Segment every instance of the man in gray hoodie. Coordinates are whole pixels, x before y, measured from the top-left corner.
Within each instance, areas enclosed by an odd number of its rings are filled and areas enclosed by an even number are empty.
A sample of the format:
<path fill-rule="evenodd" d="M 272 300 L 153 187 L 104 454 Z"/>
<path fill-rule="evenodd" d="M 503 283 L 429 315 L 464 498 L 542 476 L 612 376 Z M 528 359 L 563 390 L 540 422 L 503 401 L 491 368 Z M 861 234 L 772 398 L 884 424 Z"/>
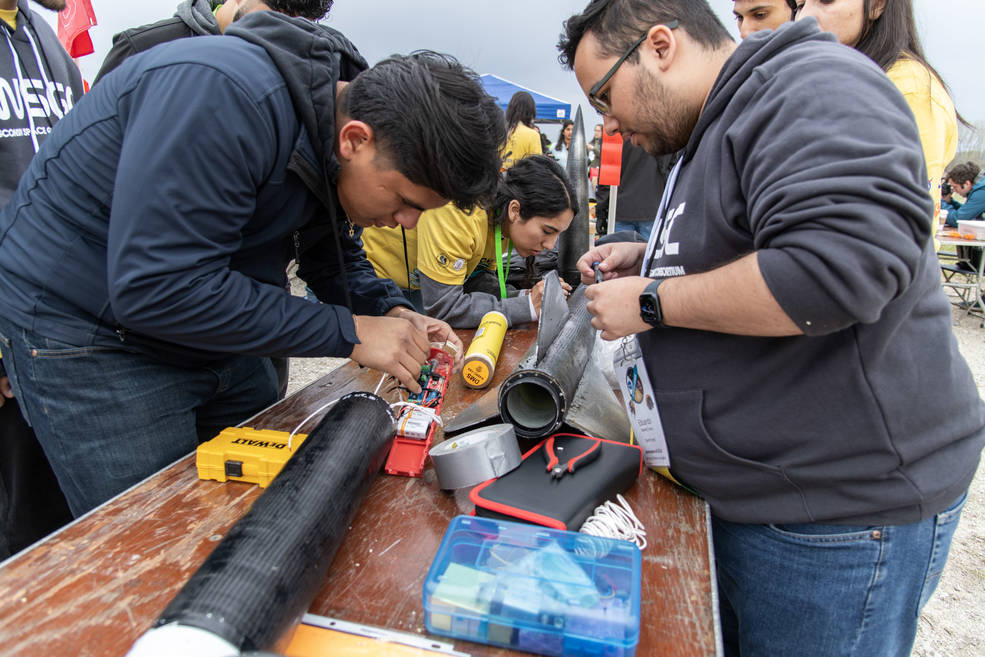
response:
<path fill-rule="evenodd" d="M 149 49 L 159 44 L 199 35 L 218 35 L 234 20 L 240 1 L 226 2 L 218 0 L 182 0 L 172 17 L 146 25 L 129 29 L 113 36 L 113 45 L 95 79 L 94 84 L 132 55 Z M 265 3 L 272 10 L 288 15 L 316 21 L 324 17 L 329 12 L 334 0 L 271 0 Z"/>
<path fill-rule="evenodd" d="M 936 586 L 985 437 L 985 409 L 957 346 L 931 243 L 930 204 L 918 131 L 903 97 L 873 63 L 820 32 L 813 19 L 750 35 L 737 47 L 706 3 L 693 0 L 597 0 L 568 21 L 559 47 L 593 106 L 604 115 L 604 126 L 656 155 L 685 149 L 666 187 L 649 245 L 613 244 L 593 248 L 578 262 L 584 283 L 594 281 L 592 262 L 599 261 L 605 280 L 587 289 L 588 307 L 605 340 L 635 335 L 652 388 L 674 476 L 707 499 L 711 507 L 723 631 L 728 655 L 900 656 L 909 654 L 921 608 Z"/>

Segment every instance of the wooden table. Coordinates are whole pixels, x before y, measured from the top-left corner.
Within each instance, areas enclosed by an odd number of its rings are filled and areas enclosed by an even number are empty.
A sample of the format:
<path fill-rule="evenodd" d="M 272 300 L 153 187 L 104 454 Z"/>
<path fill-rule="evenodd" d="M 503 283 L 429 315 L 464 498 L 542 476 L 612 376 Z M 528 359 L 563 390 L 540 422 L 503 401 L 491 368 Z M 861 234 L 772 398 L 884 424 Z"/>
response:
<path fill-rule="evenodd" d="M 253 485 L 198 480 L 192 455 L 187 456 L 0 566 L 0 654 L 10 657 L 66 656 L 83 657 L 123 657 L 262 490 Z M 466 495 L 441 492 L 430 467 L 420 479 L 379 475 L 371 488 L 333 562 L 329 576 L 309 610 L 315 614 L 415 633 L 424 633 L 421 591 L 426 572 L 452 516 L 472 511 Z M 704 657 L 718 654 L 716 597 L 710 553 L 709 515 L 704 503 L 647 470 L 626 496 L 647 528 L 649 544 L 643 554 L 641 638 L 636 655 Z M 253 418 L 247 425 L 260 429 L 290 430 L 326 401 L 352 390 L 374 390 L 380 374 L 348 363 Z M 504 379 L 535 338 L 534 328 L 508 331 L 494 384 Z M 466 389 L 456 376 L 450 385 L 442 416 L 448 420 L 483 393 Z M 456 649 L 476 655 L 508 655 L 511 651 L 455 640 Z M 468 344 L 473 331 L 462 331 L 463 343 Z"/>

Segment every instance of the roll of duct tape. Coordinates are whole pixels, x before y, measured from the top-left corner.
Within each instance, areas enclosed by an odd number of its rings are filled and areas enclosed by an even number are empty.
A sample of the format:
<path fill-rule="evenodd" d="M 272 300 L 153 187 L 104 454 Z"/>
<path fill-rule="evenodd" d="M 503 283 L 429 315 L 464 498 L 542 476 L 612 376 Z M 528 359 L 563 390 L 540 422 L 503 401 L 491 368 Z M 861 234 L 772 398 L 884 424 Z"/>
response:
<path fill-rule="evenodd" d="M 497 424 L 467 432 L 458 436 L 446 439 L 429 452 L 437 474 L 440 487 L 447 490 L 473 486 L 487 480 L 503 475 L 517 467 L 521 462 L 522 458 L 512 424 Z"/>

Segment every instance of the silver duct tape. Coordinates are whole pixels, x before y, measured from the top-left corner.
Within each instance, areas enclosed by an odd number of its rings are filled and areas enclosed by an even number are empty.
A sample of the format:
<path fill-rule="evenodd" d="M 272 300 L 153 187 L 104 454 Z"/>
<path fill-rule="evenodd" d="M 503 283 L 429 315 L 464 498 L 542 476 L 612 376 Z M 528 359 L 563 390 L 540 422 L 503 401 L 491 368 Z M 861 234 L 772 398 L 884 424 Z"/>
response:
<path fill-rule="evenodd" d="M 447 490 L 473 486 L 489 479 L 501 476 L 520 465 L 522 458 L 512 424 L 497 424 L 468 432 L 456 437 L 447 438 L 429 451 L 441 488 Z"/>

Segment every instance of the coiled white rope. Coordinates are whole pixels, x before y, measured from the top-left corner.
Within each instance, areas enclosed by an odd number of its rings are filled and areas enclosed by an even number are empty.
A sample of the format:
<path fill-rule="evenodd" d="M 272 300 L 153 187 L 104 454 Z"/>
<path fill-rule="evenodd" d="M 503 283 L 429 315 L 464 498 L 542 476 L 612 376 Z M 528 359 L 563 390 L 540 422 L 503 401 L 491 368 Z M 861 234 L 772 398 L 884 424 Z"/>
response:
<path fill-rule="evenodd" d="M 627 540 L 636 544 L 641 551 L 647 546 L 645 526 L 635 515 L 626 500 L 621 494 L 617 494 L 618 502 L 608 501 L 596 508 L 592 516 L 585 521 L 579 531 L 589 535 Z"/>

